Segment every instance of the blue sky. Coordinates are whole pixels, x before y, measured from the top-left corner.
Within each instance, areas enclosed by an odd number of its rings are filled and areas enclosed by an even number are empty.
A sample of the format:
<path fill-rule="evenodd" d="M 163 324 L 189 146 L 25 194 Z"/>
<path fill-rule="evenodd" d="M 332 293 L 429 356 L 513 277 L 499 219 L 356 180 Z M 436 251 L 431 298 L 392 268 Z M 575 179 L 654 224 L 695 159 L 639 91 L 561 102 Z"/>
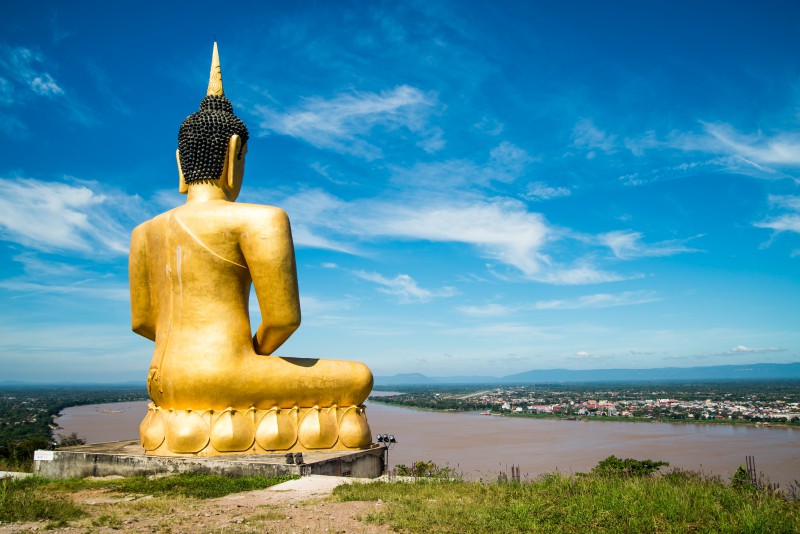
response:
<path fill-rule="evenodd" d="M 799 361 L 800 352 L 800 7 L 794 2 L 426 2 L 265 2 L 258 6 L 191 3 L 36 2 L 8 4 L 0 23 L 0 379 L 113 381 L 146 379 L 151 343 L 129 331 L 127 244 L 133 226 L 180 203 L 174 154 L 179 125 L 205 94 L 213 39 L 219 43 L 226 94 L 251 131 L 242 201 L 277 205 L 287 211 L 293 223 L 304 324 L 279 352 L 283 355 L 354 359 L 366 362 L 377 376 L 416 371 L 429 375 L 502 375 L 543 368 L 632 368 Z"/>

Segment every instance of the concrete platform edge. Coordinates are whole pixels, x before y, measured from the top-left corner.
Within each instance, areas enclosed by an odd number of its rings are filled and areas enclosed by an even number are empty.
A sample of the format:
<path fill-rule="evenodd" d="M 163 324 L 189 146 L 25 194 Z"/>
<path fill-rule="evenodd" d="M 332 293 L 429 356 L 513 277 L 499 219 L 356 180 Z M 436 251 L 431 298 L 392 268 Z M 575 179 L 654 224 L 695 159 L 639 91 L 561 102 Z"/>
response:
<path fill-rule="evenodd" d="M 284 454 L 273 454 L 263 455 L 247 454 L 231 456 L 199 457 L 186 456 L 176 457 L 146 456 L 138 441 L 126 441 L 77 446 L 53 451 L 35 451 L 34 474 L 44 477 L 60 479 L 118 475 L 122 476 L 151 475 L 192 472 L 216 474 L 232 477 L 256 476 L 309 475 L 322 475 L 367 478 L 375 478 L 384 473 L 384 448 L 378 447 L 357 451 L 338 451 L 303 453 L 305 464 L 301 465 L 286 464 Z"/>

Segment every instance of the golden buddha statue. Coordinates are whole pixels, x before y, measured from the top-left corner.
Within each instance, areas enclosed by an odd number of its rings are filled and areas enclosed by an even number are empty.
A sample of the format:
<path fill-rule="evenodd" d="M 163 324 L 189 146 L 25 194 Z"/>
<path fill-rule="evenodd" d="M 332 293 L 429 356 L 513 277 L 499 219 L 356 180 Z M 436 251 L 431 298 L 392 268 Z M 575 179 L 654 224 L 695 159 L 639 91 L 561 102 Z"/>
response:
<path fill-rule="evenodd" d="M 248 131 L 224 95 L 218 53 L 215 42 L 208 90 L 198 112 L 188 117 L 180 128 L 177 157 L 181 192 L 187 194 L 187 202 L 140 225 L 132 233 L 129 269 L 133 331 L 156 343 L 147 383 L 151 404 L 140 429 L 141 442 L 148 455 L 209 455 L 320 450 L 350 450 L 370 447 L 371 435 L 362 404 L 372 390 L 372 372 L 362 362 L 270 356 L 298 329 L 301 317 L 293 242 L 286 212 L 276 207 L 236 203 L 243 180 Z M 251 283 L 254 287 L 263 320 L 252 337 L 248 307 Z"/>

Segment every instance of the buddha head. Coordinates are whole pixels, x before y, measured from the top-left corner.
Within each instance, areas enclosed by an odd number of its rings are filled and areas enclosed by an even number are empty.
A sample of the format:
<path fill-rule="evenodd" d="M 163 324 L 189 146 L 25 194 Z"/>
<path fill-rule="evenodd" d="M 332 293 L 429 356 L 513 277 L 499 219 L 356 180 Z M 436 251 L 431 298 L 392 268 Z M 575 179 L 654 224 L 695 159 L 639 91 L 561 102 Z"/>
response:
<path fill-rule="evenodd" d="M 229 199 L 234 201 L 238 194 L 244 169 L 244 162 L 249 134 L 246 126 L 233 112 L 232 103 L 224 96 L 217 46 L 215 42 L 213 53 L 209 85 L 206 97 L 202 100 L 198 111 L 186 118 L 179 129 L 177 157 L 180 177 L 180 191 L 186 194 L 189 185 L 197 183 L 213 183 L 225 189 Z"/>

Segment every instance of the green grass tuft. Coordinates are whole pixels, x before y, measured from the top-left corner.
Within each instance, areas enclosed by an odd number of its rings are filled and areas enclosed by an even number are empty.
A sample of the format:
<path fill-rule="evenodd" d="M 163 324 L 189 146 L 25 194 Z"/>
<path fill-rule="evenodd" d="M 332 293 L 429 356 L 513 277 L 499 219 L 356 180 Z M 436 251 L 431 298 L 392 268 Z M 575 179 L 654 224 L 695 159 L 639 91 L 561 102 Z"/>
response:
<path fill-rule="evenodd" d="M 372 513 L 364 518 L 367 522 L 387 524 L 393 529 L 414 532 L 505 532 L 592 533 L 629 532 L 679 533 L 688 532 L 785 533 L 800 531 L 800 507 L 772 494 L 741 492 L 717 480 L 681 472 L 656 478 L 607 476 L 592 474 L 580 477 L 551 474 L 531 482 L 486 484 L 453 480 L 429 480 L 411 483 L 381 483 L 342 485 L 334 490 L 334 498 L 344 501 L 356 500 L 363 501 L 382 499 L 385 505 L 382 511 Z"/>
<path fill-rule="evenodd" d="M 70 520 L 79 518 L 87 514 L 82 509 L 65 496 L 45 494 L 42 490 L 47 481 L 40 478 L 30 477 L 22 479 L 6 479 L 0 480 L 0 522 L 14 522 L 48 520 L 51 525 L 63 525 Z"/>
<path fill-rule="evenodd" d="M 75 491 L 83 489 L 96 489 L 100 488 L 119 493 L 147 494 L 155 496 L 174 495 L 204 499 L 221 497 L 229 494 L 266 488 L 299 477 L 293 476 L 267 477 L 263 476 L 232 478 L 223 476 L 188 472 L 165 477 L 151 478 L 144 476 L 138 476 L 119 479 L 98 481 L 94 480 L 76 479 L 48 481 L 47 488 L 57 491 Z"/>
<path fill-rule="evenodd" d="M 69 499 L 65 494 L 86 489 L 103 489 L 118 493 L 147 494 L 157 496 L 175 496 L 204 499 L 220 497 L 233 493 L 264 488 L 297 478 L 296 476 L 227 478 L 223 476 L 192 473 L 185 473 L 172 476 L 152 479 L 143 476 L 107 481 L 89 480 L 83 479 L 51 480 L 34 477 L 0 480 L 0 522 L 11 522 L 49 520 L 48 528 L 58 528 L 67 522 L 87 515 L 85 511 Z M 122 522 L 118 517 L 106 515 L 93 519 L 93 525 L 118 529 Z"/>

